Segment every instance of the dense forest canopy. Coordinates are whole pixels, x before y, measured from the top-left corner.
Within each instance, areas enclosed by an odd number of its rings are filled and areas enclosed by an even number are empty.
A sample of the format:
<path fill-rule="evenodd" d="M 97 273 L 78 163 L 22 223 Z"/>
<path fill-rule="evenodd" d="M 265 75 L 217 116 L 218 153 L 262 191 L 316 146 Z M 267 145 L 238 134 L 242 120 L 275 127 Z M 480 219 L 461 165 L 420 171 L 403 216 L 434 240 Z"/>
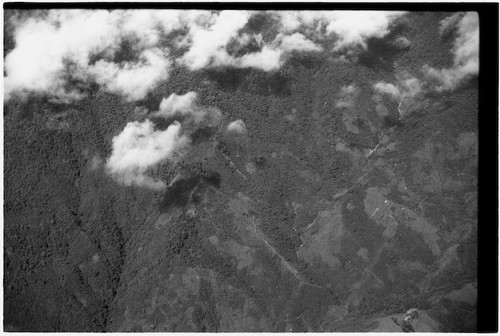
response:
<path fill-rule="evenodd" d="M 55 9 L 49 10 L 5 10 L 4 36 L 4 328 L 8 331 L 447 331 L 475 331 L 477 284 L 477 157 L 479 45 L 479 16 L 477 12 L 434 12 L 330 10 L 114 10 Z"/>

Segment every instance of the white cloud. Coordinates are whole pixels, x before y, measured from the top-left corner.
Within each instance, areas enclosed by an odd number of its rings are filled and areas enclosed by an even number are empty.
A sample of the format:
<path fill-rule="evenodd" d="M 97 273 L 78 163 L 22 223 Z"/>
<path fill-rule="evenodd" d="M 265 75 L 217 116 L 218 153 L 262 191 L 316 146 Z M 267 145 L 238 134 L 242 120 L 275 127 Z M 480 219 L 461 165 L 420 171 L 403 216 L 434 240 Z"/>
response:
<path fill-rule="evenodd" d="M 99 168 L 102 165 L 103 161 L 98 155 L 94 155 L 92 158 L 91 163 L 90 161 L 90 166 L 89 170 L 95 170 Z"/>
<path fill-rule="evenodd" d="M 348 108 L 353 106 L 354 102 L 357 97 L 359 92 L 357 88 L 354 84 L 351 84 L 347 86 L 343 86 L 338 95 L 338 98 L 335 105 L 337 108 Z"/>
<path fill-rule="evenodd" d="M 197 70 L 209 66 L 213 62 L 217 65 L 224 65 L 231 62 L 231 58 L 227 53 L 225 47 L 232 37 L 236 37 L 238 31 L 245 26 L 251 14 L 246 11 L 223 11 L 218 14 L 213 15 L 214 22 L 210 27 L 206 27 L 195 24 L 191 25 L 189 34 L 191 41 L 191 46 L 188 52 L 182 58 L 182 62 L 188 66 L 192 70 Z"/>
<path fill-rule="evenodd" d="M 339 50 L 357 45 L 366 48 L 366 39 L 373 37 L 382 37 L 388 34 L 390 26 L 395 19 L 404 14 L 404 12 L 374 11 L 284 11 L 275 13 L 280 19 L 283 30 L 289 32 L 293 32 L 301 27 L 317 33 L 324 27 L 327 36 L 333 34 L 339 38 L 334 49 Z"/>
<path fill-rule="evenodd" d="M 390 95 L 391 96 L 396 99 L 400 99 L 401 94 L 400 90 L 394 85 L 390 83 L 381 82 L 374 84 L 374 88 L 376 92 Z"/>
<path fill-rule="evenodd" d="M 393 84 L 384 82 L 379 82 L 374 85 L 374 89 L 376 93 L 382 94 L 386 94 L 390 96 L 395 100 L 400 101 L 407 99 L 412 98 L 419 94 L 422 90 L 422 86 L 420 80 L 414 77 L 409 77 L 409 75 L 403 76 L 398 76 L 397 86 Z"/>
<path fill-rule="evenodd" d="M 322 47 L 316 44 L 310 40 L 306 39 L 305 36 L 299 33 L 294 33 L 293 35 L 285 36 L 282 40 L 279 47 L 285 51 L 299 50 L 304 51 L 321 51 Z"/>
<path fill-rule="evenodd" d="M 192 113 L 195 109 L 195 101 L 197 96 L 196 92 L 191 91 L 183 95 L 171 94 L 168 98 L 164 98 L 160 104 L 159 110 L 156 114 L 160 116 L 168 117 L 172 116 L 178 113 L 181 114 L 185 114 Z"/>
<path fill-rule="evenodd" d="M 276 70 L 284 63 L 283 54 L 295 51 L 323 51 L 322 47 L 296 30 L 305 26 L 316 37 L 323 40 L 333 33 L 338 39 L 334 50 L 338 50 L 357 45 L 366 47 L 365 39 L 372 37 L 382 37 L 386 35 L 393 20 L 404 13 L 400 12 L 366 11 L 285 11 L 272 13 L 280 18 L 283 32 L 277 35 L 273 42 L 261 43 L 261 50 L 236 57 L 229 55 L 225 47 L 234 37 L 243 45 L 251 37 L 247 34 L 240 34 L 240 30 L 245 26 L 252 14 L 251 12 L 237 11 L 223 11 L 218 14 L 213 14 L 212 19 L 199 24 L 190 25 L 189 32 L 190 42 L 184 41 L 185 45 L 191 45 L 180 61 L 193 71 L 210 66 L 231 66 L 241 68 L 256 68 L 266 71 Z M 326 34 L 320 33 L 322 27 L 325 27 Z"/>
<path fill-rule="evenodd" d="M 279 69 L 285 61 L 282 55 L 295 51 L 312 51 L 319 52 L 323 48 L 299 33 L 295 33 L 291 35 L 287 35 L 279 34 L 270 44 L 263 44 L 262 49 L 257 52 L 249 53 L 237 58 L 227 58 L 218 63 L 221 64 L 225 62 L 235 67 L 244 68 L 256 68 L 265 71 L 270 71 Z"/>
<path fill-rule="evenodd" d="M 281 58 L 282 52 L 278 50 L 265 46 L 260 52 L 247 54 L 236 60 L 233 63 L 235 66 L 244 68 L 251 67 L 260 69 L 265 71 L 269 71 L 277 69 L 281 66 L 282 63 Z"/>
<path fill-rule="evenodd" d="M 246 133 L 246 127 L 244 122 L 240 119 L 238 119 L 228 124 L 227 129 L 229 131 L 240 133 Z"/>
<path fill-rule="evenodd" d="M 366 11 L 341 11 L 330 14 L 329 16 L 331 20 L 326 27 L 327 33 L 334 33 L 340 37 L 334 49 L 339 49 L 354 45 L 359 45 L 366 48 L 365 39 L 372 37 L 376 37 L 381 38 L 389 33 L 389 26 L 393 19 L 401 15 L 401 12 Z"/>
<path fill-rule="evenodd" d="M 357 91 L 357 89 L 355 85 L 353 84 L 350 85 L 342 87 L 341 92 L 344 94 L 355 94 Z"/>
<path fill-rule="evenodd" d="M 403 98 L 409 97 L 413 97 L 419 94 L 422 90 L 422 85 L 420 80 L 414 77 L 410 77 L 402 80 L 403 92 L 402 91 Z"/>
<path fill-rule="evenodd" d="M 112 139 L 112 153 L 106 163 L 107 172 L 118 182 L 128 186 L 135 185 L 159 190 L 165 188 L 165 183 L 148 176 L 147 171 L 165 161 L 172 159 L 173 154 L 182 155 L 188 148 L 190 141 L 189 131 L 197 128 L 192 124 L 202 122 L 208 124 L 220 121 L 221 113 L 218 109 L 201 107 L 196 104 L 197 92 L 189 92 L 183 95 L 172 94 L 160 103 L 159 110 L 151 115 L 167 118 L 176 114 L 185 115 L 183 130 L 183 135 L 180 135 L 181 127 L 180 122 L 176 121 L 168 126 L 167 130 L 155 130 L 154 123 L 150 120 L 129 122 L 119 135 Z"/>
<path fill-rule="evenodd" d="M 394 40 L 392 44 L 397 48 L 401 50 L 404 49 L 408 48 L 413 44 L 406 38 L 407 37 L 401 36 Z"/>
<path fill-rule="evenodd" d="M 277 11 L 279 12 L 274 12 L 275 15 L 279 17 L 282 31 L 287 32 L 291 32 L 295 31 L 300 28 L 301 25 L 303 20 L 300 16 L 301 11 Z"/>
<path fill-rule="evenodd" d="M 191 117 L 186 122 L 193 121 L 196 123 L 202 122 L 211 123 L 217 123 L 220 119 L 222 115 L 218 109 L 214 108 L 208 108 L 200 106 L 196 103 L 197 97 L 196 92 L 191 91 L 183 95 L 171 94 L 168 98 L 164 98 L 160 104 L 159 111 L 152 114 L 155 116 L 159 116 L 164 118 L 168 118 L 177 115 L 182 115 Z"/>
<path fill-rule="evenodd" d="M 454 55 L 454 64 L 453 68 L 437 69 L 425 65 L 423 69 L 428 77 L 438 80 L 440 83 L 436 88 L 437 91 L 451 90 L 455 88 L 462 82 L 479 73 L 479 18 L 477 12 L 467 12 L 456 24 L 458 30 L 452 51 Z M 448 25 L 449 23 L 444 24 Z"/>
<path fill-rule="evenodd" d="M 190 48 L 179 61 L 187 66 L 190 70 L 198 70 L 205 67 L 230 66 L 240 68 L 255 68 L 267 71 L 275 70 L 281 66 L 281 58 L 282 52 L 273 46 L 268 45 L 264 45 L 260 51 L 246 54 L 240 57 L 234 57 L 228 54 L 226 47 L 230 40 L 234 38 L 238 39 L 240 44 L 244 45 L 250 39 L 250 35 L 246 34 L 240 35 L 238 33 L 246 24 L 251 15 L 249 11 L 223 11 L 218 14 L 213 15 L 211 22 L 205 22 L 190 25 L 190 30 L 188 35 L 190 39 Z"/>
<path fill-rule="evenodd" d="M 440 35 L 443 35 L 448 33 L 453 29 L 455 28 L 457 24 L 463 16 L 465 14 L 462 12 L 458 12 L 440 21 L 439 32 L 440 30 Z"/>
<path fill-rule="evenodd" d="M 51 10 L 45 15 L 38 14 L 24 20 L 18 20 L 15 25 L 15 47 L 5 58 L 5 68 L 7 75 L 4 80 L 6 100 L 14 93 L 34 92 L 43 93 L 65 100 L 82 98 L 82 93 L 68 85 L 70 77 L 86 83 L 97 77 L 97 81 L 110 91 L 122 94 L 129 100 L 141 99 L 158 81 L 168 78 L 169 61 L 165 53 L 158 46 L 160 27 L 165 34 L 178 27 L 183 11 L 149 11 L 63 10 Z M 138 42 L 134 44 L 140 55 L 139 59 L 120 64 L 113 62 L 123 40 L 132 37 Z M 92 65 L 91 58 L 99 54 L 105 58 Z M 67 70 L 67 64 L 71 64 L 71 71 Z"/>
<path fill-rule="evenodd" d="M 479 18 L 477 12 L 468 12 L 458 24 L 459 35 L 455 42 L 454 53 L 455 51 L 455 63 L 458 65 L 465 65 L 469 63 L 474 63 L 473 68 L 478 70 L 479 38 Z"/>
<path fill-rule="evenodd" d="M 154 46 L 158 44 L 160 36 L 160 28 L 163 32 L 168 33 L 180 27 L 182 27 L 185 21 L 186 12 L 179 10 L 125 10 L 123 11 L 118 11 L 121 17 L 122 26 L 121 27 L 125 33 L 134 35 L 138 38 L 138 42 L 148 47 Z"/>
<path fill-rule="evenodd" d="M 5 92 L 7 97 L 15 90 L 25 90 L 41 92 L 50 92 L 59 96 L 76 94 L 63 89 L 64 81 L 62 75 L 65 59 L 70 59 L 79 67 L 87 64 L 91 51 L 101 48 L 112 48 L 116 33 L 113 26 L 109 21 L 105 11 L 88 12 L 84 11 L 51 11 L 45 19 L 31 18 L 18 25 L 15 35 L 16 48 L 5 57 L 5 67 L 7 74 L 5 81 Z"/>
<path fill-rule="evenodd" d="M 267 71 L 277 70 L 285 61 L 283 55 L 296 51 L 322 51 L 322 46 L 318 43 L 333 35 L 338 38 L 336 50 L 357 45 L 364 46 L 366 38 L 386 35 L 392 22 L 402 12 L 362 11 L 287 11 L 268 14 L 277 16 L 281 20 L 283 31 L 272 41 L 265 42 L 258 33 L 251 34 L 241 32 L 254 12 L 225 10 L 220 12 L 184 10 L 50 10 L 44 14 L 33 12 L 30 18 L 16 20 L 14 35 L 15 47 L 5 58 L 5 96 L 7 100 L 15 93 L 37 92 L 68 101 L 84 97 L 86 85 L 95 80 L 106 90 L 123 95 L 128 100 L 143 99 L 150 90 L 161 81 L 167 80 L 172 63 L 168 55 L 172 54 L 167 48 L 187 48 L 186 52 L 177 61 L 192 70 L 215 66 L 229 66 L 241 68 L 255 68 Z M 226 49 L 228 42 L 235 38 L 244 44 L 255 38 L 261 50 L 236 57 L 229 55 Z M 131 41 L 132 53 L 131 59 L 119 61 L 122 41 Z M 175 30 L 184 32 L 170 43 L 161 37 Z M 74 80 L 83 84 L 78 88 L 69 85 Z"/>
<path fill-rule="evenodd" d="M 138 100 L 144 98 L 149 90 L 161 81 L 167 79 L 170 62 L 160 50 L 154 49 L 147 49 L 141 53 L 140 58 L 144 62 L 127 62 L 123 65 L 103 60 L 98 61 L 92 66 L 88 68 L 89 73 L 95 76 L 96 82 L 104 86 L 108 91 L 124 95 L 129 100 Z"/>
<path fill-rule="evenodd" d="M 383 111 L 387 110 L 382 100 L 383 94 L 392 97 L 390 98 L 398 103 L 398 111 L 401 116 L 407 113 L 408 107 L 412 105 L 418 98 L 423 91 L 422 82 L 417 78 L 413 77 L 406 73 L 404 74 L 398 74 L 396 84 L 381 82 L 376 83 L 373 87 L 375 92 L 373 98 L 376 104 L 375 108 L 378 111 Z"/>
<path fill-rule="evenodd" d="M 154 179 L 146 174 L 147 170 L 170 158 L 174 153 L 186 146 L 189 142 L 188 137 L 180 135 L 181 124 L 177 122 L 173 123 L 165 130 L 154 130 L 154 124 L 149 120 L 142 122 L 129 122 L 120 134 L 113 138 L 112 154 L 106 163 L 106 167 L 109 173 L 119 182 L 128 186 L 134 185 L 156 189 L 161 189 L 165 188 L 165 183 Z"/>

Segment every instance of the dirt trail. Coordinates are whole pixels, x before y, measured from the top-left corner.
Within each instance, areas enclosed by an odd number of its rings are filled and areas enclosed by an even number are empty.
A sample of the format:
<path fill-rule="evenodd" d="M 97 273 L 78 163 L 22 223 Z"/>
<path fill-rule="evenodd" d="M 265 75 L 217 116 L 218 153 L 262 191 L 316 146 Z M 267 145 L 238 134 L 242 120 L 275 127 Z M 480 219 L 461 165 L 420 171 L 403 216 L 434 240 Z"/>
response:
<path fill-rule="evenodd" d="M 300 283 L 299 289 L 303 284 L 311 285 L 310 286 L 318 288 L 325 289 L 325 288 L 307 281 L 303 275 L 280 254 L 267 240 L 264 235 L 257 227 L 257 221 L 255 220 L 255 216 L 252 216 L 252 222 L 255 234 L 260 240 L 262 240 L 271 252 L 273 254 L 277 256 L 287 267 L 290 272 Z"/>

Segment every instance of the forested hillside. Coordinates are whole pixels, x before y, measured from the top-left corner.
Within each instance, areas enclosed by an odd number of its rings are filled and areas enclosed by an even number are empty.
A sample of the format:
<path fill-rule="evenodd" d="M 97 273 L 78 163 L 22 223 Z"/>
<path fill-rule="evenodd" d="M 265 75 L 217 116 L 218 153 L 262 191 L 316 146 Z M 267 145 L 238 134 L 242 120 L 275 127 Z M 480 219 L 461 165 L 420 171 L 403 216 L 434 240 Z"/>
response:
<path fill-rule="evenodd" d="M 4 331 L 110 331 L 309 332 L 394 331 L 475 332 L 477 309 L 477 236 L 479 17 L 475 12 L 218 11 L 54 10 L 39 11 L 5 10 L 4 36 Z"/>

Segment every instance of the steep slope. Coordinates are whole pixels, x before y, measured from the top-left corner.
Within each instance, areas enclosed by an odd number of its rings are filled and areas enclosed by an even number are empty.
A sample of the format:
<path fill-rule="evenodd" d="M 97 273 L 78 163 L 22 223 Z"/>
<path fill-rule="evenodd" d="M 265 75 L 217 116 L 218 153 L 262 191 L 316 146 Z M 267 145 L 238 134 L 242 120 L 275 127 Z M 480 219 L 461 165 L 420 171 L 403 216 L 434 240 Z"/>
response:
<path fill-rule="evenodd" d="M 356 60 L 338 60 L 328 51 L 295 53 L 276 71 L 229 67 L 189 70 L 180 66 L 171 71 L 169 80 L 158 85 L 142 101 L 132 103 L 102 89 L 72 104 L 60 104 L 35 94 L 25 101 L 12 99 L 4 104 L 5 147 L 4 194 L 4 328 L 11 331 L 299 331 L 401 331 L 406 310 L 416 308 L 419 314 L 409 322 L 414 331 L 474 331 L 476 318 L 477 212 L 477 79 L 473 77 L 453 90 L 438 93 L 429 86 L 415 92 L 400 84 L 398 100 L 375 88 L 377 83 L 408 83 L 410 79 L 425 82 L 418 71 L 424 64 L 442 69 L 453 64 L 449 40 L 440 37 L 439 22 L 448 15 L 437 13 L 409 13 L 388 36 L 370 39 Z M 112 142 L 129 121 L 144 120 L 151 111 L 157 111 L 164 97 L 196 91 L 199 105 L 223 112 L 218 123 L 191 123 L 191 145 L 184 155 L 150 169 L 148 173 L 167 184 L 165 191 L 121 185 L 109 175 L 105 164 L 112 151 Z M 246 132 L 229 132 L 225 125 L 241 118 Z M 412 42 L 410 46 L 387 48 L 402 36 Z M 156 129 L 166 129 L 173 120 L 154 119 Z"/>

